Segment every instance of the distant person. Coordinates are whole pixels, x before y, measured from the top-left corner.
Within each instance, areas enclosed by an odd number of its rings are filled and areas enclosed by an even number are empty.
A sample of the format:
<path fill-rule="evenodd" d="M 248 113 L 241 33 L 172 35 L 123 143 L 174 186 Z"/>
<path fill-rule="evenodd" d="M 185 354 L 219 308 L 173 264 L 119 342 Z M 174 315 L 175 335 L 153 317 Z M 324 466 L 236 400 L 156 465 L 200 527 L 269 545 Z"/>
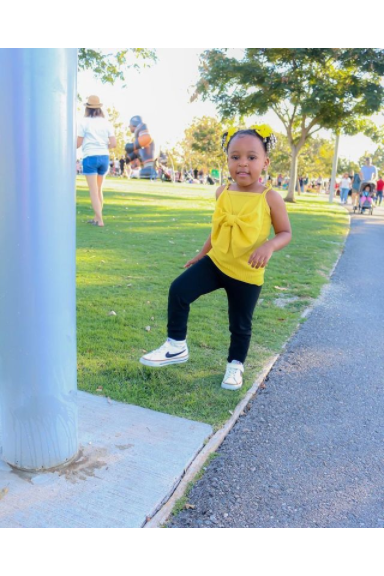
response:
<path fill-rule="evenodd" d="M 285 247 L 291 241 L 291 228 L 284 200 L 279 193 L 259 183 L 260 176 L 269 164 L 269 153 L 275 142 L 275 138 L 270 128 L 266 125 L 245 130 L 226 132 L 223 136 L 223 147 L 228 159 L 228 169 L 234 182 L 217 188 L 215 210 L 212 220 L 212 230 L 200 252 L 184 264 L 186 269 L 170 286 L 168 305 L 168 338 L 161 347 L 142 356 L 140 362 L 146 366 L 157 367 L 186 362 L 189 357 L 186 335 L 190 304 L 201 296 L 219 289 L 225 289 L 228 300 L 229 330 L 231 335 L 226 370 L 221 386 L 225 389 L 235 391 L 242 387 L 244 366 L 251 338 L 253 313 L 264 281 L 264 271 L 274 252 Z M 271 226 L 275 229 L 275 236 L 268 240 Z M 217 313 L 217 323 L 221 320 Z"/>
<path fill-rule="evenodd" d="M 352 205 L 357 208 L 359 201 L 359 195 L 361 183 L 360 173 L 356 173 L 353 175 L 352 182 Z"/>
<path fill-rule="evenodd" d="M 351 180 L 349 177 L 348 173 L 344 173 L 344 174 L 341 180 L 340 187 L 340 203 L 343 204 L 347 204 L 348 198 L 349 190 L 351 186 Z"/>
<path fill-rule="evenodd" d="M 283 180 L 283 178 L 282 174 L 279 174 L 277 178 L 277 185 L 280 189 L 281 188 Z"/>
<path fill-rule="evenodd" d="M 376 184 L 376 192 L 377 190 L 376 199 L 376 204 L 381 205 L 383 197 L 384 182 L 382 178 L 383 177 L 380 177 Z"/>
<path fill-rule="evenodd" d="M 120 169 L 120 176 L 122 177 L 124 176 L 125 168 L 125 158 L 122 156 L 119 161 Z"/>
<path fill-rule="evenodd" d="M 96 226 L 104 226 L 102 213 L 103 207 L 103 183 L 109 167 L 109 149 L 116 147 L 116 140 L 112 126 L 104 116 L 102 109 L 102 104 L 98 96 L 92 95 L 88 99 L 85 105 L 85 117 L 80 123 L 78 131 L 77 148 L 82 146 L 83 158 L 83 173 L 85 176 L 88 184 L 92 206 L 94 211 L 94 218 L 87 222 Z"/>
<path fill-rule="evenodd" d="M 362 166 L 360 171 L 361 185 L 361 189 L 365 188 L 366 183 L 371 183 L 376 184 L 378 170 L 377 172 L 377 167 L 372 164 L 372 159 L 368 156 L 365 160 L 365 165 Z"/>

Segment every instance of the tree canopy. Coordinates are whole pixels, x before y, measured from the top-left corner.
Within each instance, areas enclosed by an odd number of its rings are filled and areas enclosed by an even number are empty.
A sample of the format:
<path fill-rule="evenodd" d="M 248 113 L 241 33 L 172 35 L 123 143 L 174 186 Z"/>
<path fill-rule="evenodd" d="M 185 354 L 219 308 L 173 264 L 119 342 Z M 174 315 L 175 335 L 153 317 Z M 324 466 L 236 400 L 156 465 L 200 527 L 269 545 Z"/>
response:
<path fill-rule="evenodd" d="M 126 153 L 125 150 L 125 146 L 127 142 L 132 140 L 132 135 L 128 127 L 125 126 L 121 120 L 119 112 L 113 107 L 111 108 L 107 108 L 108 116 L 109 120 L 114 128 L 114 131 L 116 139 L 116 147 L 112 151 L 112 155 L 116 157 L 116 158 L 125 157 Z"/>
<path fill-rule="evenodd" d="M 156 61 L 156 55 L 154 50 L 143 48 L 125 48 L 113 53 L 108 53 L 101 49 L 92 49 L 80 48 L 78 51 L 78 69 L 81 70 L 91 69 L 96 77 L 100 79 L 103 83 L 109 83 L 113 84 L 118 79 L 124 82 L 125 78 L 124 73 L 131 68 L 139 69 L 148 65 L 152 62 Z"/>
<path fill-rule="evenodd" d="M 297 159 L 306 141 L 321 128 L 326 128 L 338 133 L 343 132 L 351 135 L 362 131 L 374 139 L 379 137 L 375 124 L 368 118 L 373 114 L 379 112 L 384 103 L 384 88 L 380 82 L 384 73 L 384 50 L 371 48 L 359 49 L 321 48 L 247 48 L 242 59 L 227 56 L 227 49 L 212 49 L 203 53 L 200 66 L 200 78 L 196 87 L 196 95 L 214 100 L 223 118 L 233 117 L 240 114 L 244 116 L 261 115 L 272 109 L 284 125 L 291 152 L 290 187 L 286 200 L 294 201 L 294 192 L 297 175 Z"/>

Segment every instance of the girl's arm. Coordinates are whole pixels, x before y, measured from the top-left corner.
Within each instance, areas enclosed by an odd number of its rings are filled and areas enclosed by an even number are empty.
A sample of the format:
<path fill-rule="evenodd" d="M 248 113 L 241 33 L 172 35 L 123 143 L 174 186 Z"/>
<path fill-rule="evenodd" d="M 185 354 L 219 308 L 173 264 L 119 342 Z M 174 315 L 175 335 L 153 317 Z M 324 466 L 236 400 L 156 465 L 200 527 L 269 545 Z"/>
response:
<path fill-rule="evenodd" d="M 252 254 L 248 261 L 251 266 L 255 268 L 265 267 L 274 252 L 282 249 L 291 242 L 292 234 L 289 218 L 284 201 L 278 193 L 273 190 L 267 193 L 267 200 L 270 207 L 272 225 L 275 232 L 275 236 L 256 249 Z"/>
<path fill-rule="evenodd" d="M 200 252 L 192 259 L 187 262 L 184 266 L 184 268 L 187 268 L 194 264 L 204 257 L 211 249 L 212 248 L 211 241 L 211 233 L 202 248 Z"/>
<path fill-rule="evenodd" d="M 84 137 L 82 137 L 78 136 L 77 139 L 77 148 L 81 147 L 84 139 Z"/>

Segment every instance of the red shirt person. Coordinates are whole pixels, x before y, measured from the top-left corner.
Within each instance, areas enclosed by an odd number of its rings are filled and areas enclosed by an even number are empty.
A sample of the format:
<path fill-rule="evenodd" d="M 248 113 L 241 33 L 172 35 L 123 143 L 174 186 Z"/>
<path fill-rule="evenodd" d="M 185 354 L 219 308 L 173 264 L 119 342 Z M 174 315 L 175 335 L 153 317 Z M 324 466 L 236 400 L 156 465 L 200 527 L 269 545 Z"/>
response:
<path fill-rule="evenodd" d="M 379 205 L 381 205 L 383 197 L 384 183 L 384 181 L 381 176 L 380 178 L 376 184 L 376 195 L 377 193 L 376 199 L 376 203 Z"/>
<path fill-rule="evenodd" d="M 383 192 L 384 186 L 384 181 L 381 176 L 380 178 L 376 184 L 376 188 L 378 192 Z"/>

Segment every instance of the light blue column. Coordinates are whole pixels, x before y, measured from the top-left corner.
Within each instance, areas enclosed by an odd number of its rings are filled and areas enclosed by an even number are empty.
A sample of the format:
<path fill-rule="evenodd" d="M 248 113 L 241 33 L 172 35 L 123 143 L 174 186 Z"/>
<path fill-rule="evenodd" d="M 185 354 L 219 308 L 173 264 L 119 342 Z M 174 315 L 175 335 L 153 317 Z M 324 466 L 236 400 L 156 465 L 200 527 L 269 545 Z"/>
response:
<path fill-rule="evenodd" d="M 0 398 L 2 450 L 0 458 L 18 468 L 29 470 L 49 469 L 67 462 L 77 454 L 76 349 L 75 252 L 75 113 L 77 86 L 77 51 L 73 49 L 0 49 L 0 336 Z"/>

